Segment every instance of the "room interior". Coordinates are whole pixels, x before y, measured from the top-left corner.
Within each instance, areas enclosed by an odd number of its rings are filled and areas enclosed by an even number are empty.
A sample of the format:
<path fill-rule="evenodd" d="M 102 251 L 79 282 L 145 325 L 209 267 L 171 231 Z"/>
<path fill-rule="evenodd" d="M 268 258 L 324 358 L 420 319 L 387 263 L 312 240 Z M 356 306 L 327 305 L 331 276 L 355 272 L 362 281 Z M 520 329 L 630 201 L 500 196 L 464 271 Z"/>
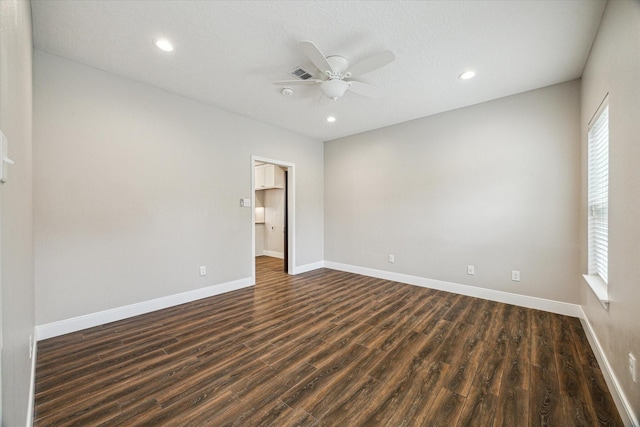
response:
<path fill-rule="evenodd" d="M 286 202 L 285 194 L 287 190 L 285 171 L 282 167 L 275 164 L 255 161 L 254 194 L 254 217 L 255 229 L 254 233 L 255 247 L 255 256 L 268 256 L 283 260 L 283 272 L 288 270 L 285 254 L 285 240 L 287 240 L 285 225 L 287 221 Z"/>
<path fill-rule="evenodd" d="M 580 321 L 624 425 L 639 425 L 640 383 L 630 368 L 632 356 L 640 357 L 640 262 L 640 173 L 638 169 L 640 124 L 640 3 L 634 0 L 533 2 L 370 2 L 365 11 L 360 2 L 99 2 L 2 0 L 0 17 L 0 127 L 7 141 L 6 182 L 0 185 L 1 242 L 2 422 L 7 425 L 31 425 L 38 342 L 203 298 L 220 298 L 252 288 L 256 284 L 255 255 L 259 255 L 255 207 L 266 204 L 256 193 L 255 162 L 275 163 L 288 169 L 288 274 L 294 277 L 322 269 L 358 275 L 569 316 Z M 604 298 L 588 285 L 587 138 L 589 124 L 605 97 L 609 106 L 609 279 Z M 394 60 L 358 78 L 376 97 L 360 96 L 355 82 L 338 100 L 325 99 L 320 82 L 283 87 L 272 82 L 294 79 L 292 69 L 315 70 L 300 42 L 310 40 L 323 52 L 359 61 L 382 52 L 393 52 Z M 153 44 L 160 37 L 174 38 L 175 51 L 162 53 Z M 465 81 L 458 76 L 472 68 L 477 76 Z"/>

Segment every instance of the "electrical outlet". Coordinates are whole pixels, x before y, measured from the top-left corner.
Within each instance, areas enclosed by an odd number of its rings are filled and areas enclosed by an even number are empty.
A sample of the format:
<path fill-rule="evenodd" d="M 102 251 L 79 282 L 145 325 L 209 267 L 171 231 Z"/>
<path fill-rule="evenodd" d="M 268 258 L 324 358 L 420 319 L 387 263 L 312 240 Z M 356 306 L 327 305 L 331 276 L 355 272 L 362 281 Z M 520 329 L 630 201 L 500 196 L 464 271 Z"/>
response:
<path fill-rule="evenodd" d="M 395 258 L 393 254 L 389 254 L 388 257 L 388 261 L 389 263 L 393 263 L 395 262 Z"/>
<path fill-rule="evenodd" d="M 475 269 L 473 265 L 468 265 L 467 268 L 467 274 L 470 275 L 474 275 L 475 273 Z"/>
<path fill-rule="evenodd" d="M 200 266 L 200 276 L 205 276 L 206 274 L 206 266 Z"/>
<path fill-rule="evenodd" d="M 511 279 L 513 281 L 520 281 L 520 271 L 513 270 L 512 272 Z"/>
<path fill-rule="evenodd" d="M 629 372 L 633 382 L 637 382 L 636 357 L 631 353 L 629 353 Z"/>

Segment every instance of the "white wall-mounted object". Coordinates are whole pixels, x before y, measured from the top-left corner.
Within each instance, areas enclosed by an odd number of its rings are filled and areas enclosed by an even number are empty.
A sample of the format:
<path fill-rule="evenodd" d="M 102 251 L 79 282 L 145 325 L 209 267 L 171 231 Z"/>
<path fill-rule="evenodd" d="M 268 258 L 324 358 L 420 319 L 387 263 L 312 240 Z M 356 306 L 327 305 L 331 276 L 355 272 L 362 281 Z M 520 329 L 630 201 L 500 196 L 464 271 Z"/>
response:
<path fill-rule="evenodd" d="M 0 183 L 5 184 L 8 180 L 8 165 L 13 165 L 15 162 L 8 158 L 8 143 L 7 139 L 2 131 L 0 131 L 0 144 L 1 148 L 0 155 Z"/>
<path fill-rule="evenodd" d="M 240 199 L 240 206 L 243 207 L 250 207 L 251 205 L 251 199 L 246 199 L 242 198 L 244 199 Z"/>
<path fill-rule="evenodd" d="M 279 166 L 272 164 L 262 164 L 255 167 L 255 190 L 260 190 L 276 188 L 284 188 L 285 182 L 284 170 Z"/>

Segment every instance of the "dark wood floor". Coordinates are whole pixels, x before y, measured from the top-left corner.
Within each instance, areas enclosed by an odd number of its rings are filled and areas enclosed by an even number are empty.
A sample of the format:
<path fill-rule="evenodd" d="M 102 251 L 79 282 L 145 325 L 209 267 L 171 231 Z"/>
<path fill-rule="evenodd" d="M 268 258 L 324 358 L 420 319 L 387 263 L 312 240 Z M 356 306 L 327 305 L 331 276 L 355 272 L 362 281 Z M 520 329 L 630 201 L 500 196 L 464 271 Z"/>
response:
<path fill-rule="evenodd" d="M 623 425 L 578 319 L 326 269 L 290 277 L 281 272 L 282 261 L 259 257 L 256 286 L 40 342 L 38 346 L 35 416 L 37 426 L 81 425 L 344 426 L 570 426 Z"/>

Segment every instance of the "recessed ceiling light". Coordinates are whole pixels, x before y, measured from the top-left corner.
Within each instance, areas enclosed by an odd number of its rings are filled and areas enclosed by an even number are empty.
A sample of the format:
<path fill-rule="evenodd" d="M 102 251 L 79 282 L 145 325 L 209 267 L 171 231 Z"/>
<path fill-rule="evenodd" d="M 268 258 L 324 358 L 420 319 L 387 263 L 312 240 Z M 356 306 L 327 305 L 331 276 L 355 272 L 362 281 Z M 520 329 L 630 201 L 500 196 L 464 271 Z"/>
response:
<path fill-rule="evenodd" d="M 155 46 L 162 50 L 166 52 L 170 52 L 174 50 L 174 48 L 170 41 L 166 39 L 158 39 L 154 41 Z"/>
<path fill-rule="evenodd" d="M 328 116 L 326 119 L 327 122 L 332 123 L 336 121 L 336 118 L 333 116 Z"/>
<path fill-rule="evenodd" d="M 464 72 L 458 76 L 461 79 L 465 80 L 470 79 L 474 77 L 476 73 L 473 71 L 469 70 Z"/>

